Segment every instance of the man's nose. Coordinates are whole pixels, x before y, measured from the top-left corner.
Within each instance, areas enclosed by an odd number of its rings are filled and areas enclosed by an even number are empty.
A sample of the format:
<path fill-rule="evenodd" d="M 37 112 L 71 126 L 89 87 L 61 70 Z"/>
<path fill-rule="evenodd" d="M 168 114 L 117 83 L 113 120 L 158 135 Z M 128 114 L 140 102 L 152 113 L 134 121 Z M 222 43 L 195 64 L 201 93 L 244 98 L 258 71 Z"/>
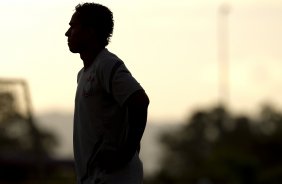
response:
<path fill-rule="evenodd" d="M 70 32 L 70 28 L 66 31 L 65 36 L 68 37 L 69 37 Z"/>

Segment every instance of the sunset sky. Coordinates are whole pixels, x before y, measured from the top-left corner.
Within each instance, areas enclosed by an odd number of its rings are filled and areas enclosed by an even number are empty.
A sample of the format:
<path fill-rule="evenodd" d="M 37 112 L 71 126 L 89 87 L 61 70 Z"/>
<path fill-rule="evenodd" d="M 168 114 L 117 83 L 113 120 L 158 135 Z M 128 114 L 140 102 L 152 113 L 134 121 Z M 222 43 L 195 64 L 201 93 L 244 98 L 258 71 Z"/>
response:
<path fill-rule="evenodd" d="M 108 49 L 118 55 L 126 64 L 133 74 L 145 89 L 151 100 L 149 112 L 149 119 L 153 121 L 167 121 L 171 120 L 182 121 L 194 108 L 210 106 L 218 102 L 219 96 L 219 81 L 218 42 L 217 31 L 219 8 L 223 1 L 229 5 L 230 11 L 228 19 L 229 35 L 229 69 L 230 73 L 229 88 L 230 92 L 229 101 L 230 108 L 239 111 L 251 111 L 264 102 L 271 102 L 281 108 L 282 104 L 282 0 L 234 0 L 230 1 L 208 0 L 173 0 L 100 0 L 95 2 L 106 5 L 114 12 L 115 26 L 113 37 Z M 82 66 L 82 62 L 77 54 L 70 53 L 67 46 L 67 39 L 64 35 L 75 7 L 81 1 L 73 0 L 25 0 L 11 0 L 9 1 L 0 1 L 0 20 L 1 24 L 0 35 L 0 78 L 24 78 L 29 84 L 35 113 L 43 113 L 49 111 L 73 112 L 77 72 Z"/>

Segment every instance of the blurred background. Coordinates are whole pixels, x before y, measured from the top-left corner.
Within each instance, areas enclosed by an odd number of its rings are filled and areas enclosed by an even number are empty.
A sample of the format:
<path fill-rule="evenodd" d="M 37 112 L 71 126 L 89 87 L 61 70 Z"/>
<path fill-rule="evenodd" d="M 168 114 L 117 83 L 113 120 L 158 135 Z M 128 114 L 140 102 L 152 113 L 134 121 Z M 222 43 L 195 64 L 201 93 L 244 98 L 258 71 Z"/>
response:
<path fill-rule="evenodd" d="M 282 184 L 282 178 L 282 92 L 282 35 L 282 2 L 278 0 L 197 0 L 192 1 L 184 0 L 120 0 L 116 1 L 98 0 L 96 2 L 107 6 L 113 11 L 115 22 L 114 34 L 108 49 L 120 57 L 145 89 L 150 98 L 148 123 L 142 142 L 141 156 L 144 164 L 145 176 L 145 184 Z M 0 2 L 0 50 L 0 184 L 13 183 L 25 184 L 30 183 L 75 183 L 72 147 L 72 123 L 77 73 L 83 65 L 79 56 L 69 52 L 65 35 L 70 19 L 79 0 L 11 0 Z"/>

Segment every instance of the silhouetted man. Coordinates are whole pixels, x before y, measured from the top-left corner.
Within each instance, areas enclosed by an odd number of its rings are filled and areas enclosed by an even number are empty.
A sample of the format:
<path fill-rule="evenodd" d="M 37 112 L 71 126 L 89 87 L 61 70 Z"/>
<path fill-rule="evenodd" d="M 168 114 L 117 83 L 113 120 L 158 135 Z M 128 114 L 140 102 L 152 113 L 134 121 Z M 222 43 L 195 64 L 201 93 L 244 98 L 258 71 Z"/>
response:
<path fill-rule="evenodd" d="M 113 31 L 113 19 L 112 12 L 106 7 L 102 5 L 94 3 L 84 3 L 76 6 L 76 10 L 69 23 L 70 27 L 65 34 L 68 38 L 68 44 L 69 48 L 72 53 L 79 53 L 84 65 L 84 66 L 79 72 L 77 78 L 78 83 L 75 100 L 74 125 L 74 133 L 73 137 L 74 147 L 74 154 L 77 177 L 77 183 L 82 184 L 137 184 L 142 183 L 143 177 L 143 167 L 138 155 L 140 147 L 140 142 L 146 125 L 147 117 L 147 108 L 149 104 L 149 100 L 146 94 L 140 85 L 132 76 L 122 61 L 117 56 L 110 52 L 105 48 L 108 44 Z"/>

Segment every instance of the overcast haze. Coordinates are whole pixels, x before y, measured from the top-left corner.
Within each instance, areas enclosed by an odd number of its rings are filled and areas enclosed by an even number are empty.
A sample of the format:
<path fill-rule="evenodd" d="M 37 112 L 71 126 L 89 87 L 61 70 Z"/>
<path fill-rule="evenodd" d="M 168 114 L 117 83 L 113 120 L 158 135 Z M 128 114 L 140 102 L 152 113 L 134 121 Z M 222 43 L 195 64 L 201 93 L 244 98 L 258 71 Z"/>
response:
<path fill-rule="evenodd" d="M 95 1 L 110 7 L 114 14 L 115 28 L 112 40 L 108 48 L 119 56 L 126 64 L 133 74 L 144 87 L 151 98 L 149 119 L 153 121 L 173 120 L 182 121 L 194 108 L 208 106 L 215 104 L 219 98 L 218 87 L 217 23 L 218 8 L 223 1 L 201 0 L 194 1 L 180 0 L 171 1 L 147 0 L 131 1 L 127 0 L 115 1 L 100 1 Z M 25 78 L 30 86 L 35 113 L 43 113 L 47 111 L 59 111 L 72 112 L 76 85 L 76 75 L 82 64 L 79 55 L 70 53 L 67 46 L 67 40 L 64 34 L 66 30 L 75 6 L 82 1 L 30 1 L 14 1 L 0 1 L 0 19 L 1 23 L 0 46 L 0 77 L 7 78 Z M 252 110 L 258 105 L 266 101 L 272 102 L 280 107 L 282 106 L 282 61 L 282 21 L 282 2 L 273 0 L 264 1 L 260 0 L 244 1 L 237 1 L 227 1 L 231 10 L 229 16 L 229 33 L 230 93 L 230 107 L 237 110 Z"/>

